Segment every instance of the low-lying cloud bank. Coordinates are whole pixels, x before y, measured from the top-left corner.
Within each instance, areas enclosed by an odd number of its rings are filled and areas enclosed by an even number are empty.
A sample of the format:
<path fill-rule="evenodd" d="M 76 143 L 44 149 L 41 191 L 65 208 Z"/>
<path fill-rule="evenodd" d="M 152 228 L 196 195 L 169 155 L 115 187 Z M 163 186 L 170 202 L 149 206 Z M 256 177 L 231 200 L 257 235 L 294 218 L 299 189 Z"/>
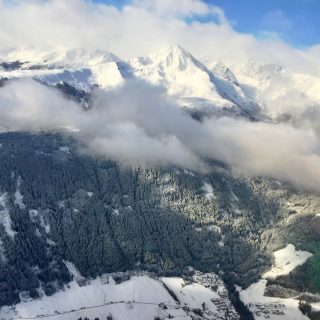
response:
<path fill-rule="evenodd" d="M 206 172 L 210 170 L 204 159 L 220 160 L 230 165 L 236 174 L 253 175 L 263 175 L 290 182 L 307 189 L 320 190 L 320 141 L 313 129 L 299 129 L 286 124 L 273 124 L 228 118 L 208 119 L 201 123 L 193 119 L 181 111 L 177 105 L 166 96 L 164 90 L 158 87 L 151 87 L 145 83 L 137 81 L 130 82 L 115 91 L 109 92 L 95 91 L 93 108 L 85 112 L 76 104 L 66 99 L 56 91 L 31 80 L 17 80 L 0 89 L 0 132 L 21 130 L 36 131 L 45 129 L 76 128 L 80 131 L 75 134 L 84 144 L 87 151 L 94 154 L 119 161 L 129 165 L 175 165 L 201 172 Z"/>

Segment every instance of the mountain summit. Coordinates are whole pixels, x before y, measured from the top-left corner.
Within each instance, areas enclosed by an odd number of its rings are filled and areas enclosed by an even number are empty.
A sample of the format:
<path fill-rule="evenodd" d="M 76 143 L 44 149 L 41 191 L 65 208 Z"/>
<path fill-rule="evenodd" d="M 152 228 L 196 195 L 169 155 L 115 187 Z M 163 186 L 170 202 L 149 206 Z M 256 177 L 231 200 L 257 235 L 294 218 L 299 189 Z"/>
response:
<path fill-rule="evenodd" d="M 230 68 L 221 61 L 201 62 L 181 46 L 172 46 L 153 54 L 128 60 L 124 60 L 107 51 L 81 48 L 51 52 L 41 52 L 34 50 L 22 51 L 12 50 L 8 53 L 3 55 L 0 65 L 0 78 L 7 79 L 28 78 L 34 78 L 47 85 L 56 87 L 65 84 L 73 88 L 90 94 L 92 88 L 97 86 L 104 90 L 112 90 L 133 79 L 139 79 L 151 84 L 164 87 L 169 95 L 181 106 L 190 111 L 207 115 L 231 113 L 257 118 L 263 112 L 267 117 L 278 119 L 285 115 L 295 112 L 302 113 L 306 107 L 310 108 L 320 105 L 320 97 L 319 92 L 320 82 L 318 78 L 307 75 L 297 74 L 278 65 L 272 64 L 263 64 L 251 60 L 247 63 L 235 65 Z"/>

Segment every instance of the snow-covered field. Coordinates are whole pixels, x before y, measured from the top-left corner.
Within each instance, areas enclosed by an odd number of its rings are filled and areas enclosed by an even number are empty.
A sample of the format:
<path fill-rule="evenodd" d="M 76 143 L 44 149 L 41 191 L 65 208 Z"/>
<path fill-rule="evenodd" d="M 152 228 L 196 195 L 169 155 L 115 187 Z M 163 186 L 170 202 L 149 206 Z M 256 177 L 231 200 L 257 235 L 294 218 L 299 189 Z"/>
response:
<path fill-rule="evenodd" d="M 280 275 L 286 275 L 299 265 L 302 265 L 312 254 L 305 251 L 297 251 L 293 245 L 289 244 L 284 248 L 275 252 L 274 253 L 275 262 L 271 269 L 262 275 L 262 279 L 248 287 L 245 291 L 238 288 L 241 300 L 246 304 L 254 315 L 255 319 L 286 320 L 305 320 L 310 319 L 301 313 L 298 307 L 300 301 L 292 298 L 288 299 L 264 296 L 267 282 L 267 278 L 274 278 Z"/>
<path fill-rule="evenodd" d="M 203 310 L 204 319 L 222 319 L 235 320 L 240 318 L 234 309 L 228 298 L 228 293 L 221 279 L 216 275 L 211 273 L 207 274 L 196 273 L 193 277 L 193 282 L 189 282 L 179 277 L 171 278 L 162 278 L 161 280 L 175 295 L 182 305 L 186 306 L 193 309 Z"/>
<path fill-rule="evenodd" d="M 12 307 L 1 307 L 0 312 L 0 320 L 49 318 L 53 320 L 73 320 L 82 317 L 106 319 L 107 315 L 112 315 L 113 320 L 146 320 L 159 318 L 163 319 L 176 318 L 190 320 L 197 310 L 204 313 L 207 319 L 224 319 L 226 310 L 232 315 L 231 319 L 239 319 L 227 297 L 227 292 L 220 278 L 214 274 L 204 274 L 197 272 L 195 276 L 187 283 L 181 278 L 167 278 L 157 279 L 145 274 L 136 275 L 127 280 L 117 284 L 109 274 L 87 282 L 82 286 L 75 280 L 70 283 L 62 290 L 51 296 L 43 295 L 41 299 L 26 300 Z M 76 275 L 73 265 L 67 264 L 72 274 Z M 179 301 L 169 292 L 167 288 L 174 292 Z M 214 285 L 216 292 L 212 289 Z"/>
<path fill-rule="evenodd" d="M 274 253 L 275 262 L 271 269 L 262 276 L 265 278 L 274 278 L 278 276 L 288 274 L 298 266 L 303 264 L 308 258 L 312 256 L 312 254 L 308 252 L 304 251 L 296 251 L 294 246 L 291 244 L 289 244 L 284 248 L 275 252 Z"/>
<path fill-rule="evenodd" d="M 159 281 L 152 279 L 147 276 L 137 276 L 120 284 L 116 284 L 111 277 L 103 277 L 90 281 L 87 285 L 81 286 L 75 281 L 71 282 L 65 289 L 51 296 L 44 296 L 40 299 L 20 303 L 13 308 L 5 307 L 0 309 L 0 319 L 25 318 L 31 319 L 50 315 L 50 319 L 55 320 L 73 320 L 82 317 L 105 319 L 108 314 L 112 315 L 113 319 L 130 320 L 135 320 L 152 319 L 157 316 L 164 318 L 171 310 L 163 310 L 159 305 L 163 303 L 174 306 L 172 313 L 186 316 L 185 312 L 179 308 L 174 300 Z"/>

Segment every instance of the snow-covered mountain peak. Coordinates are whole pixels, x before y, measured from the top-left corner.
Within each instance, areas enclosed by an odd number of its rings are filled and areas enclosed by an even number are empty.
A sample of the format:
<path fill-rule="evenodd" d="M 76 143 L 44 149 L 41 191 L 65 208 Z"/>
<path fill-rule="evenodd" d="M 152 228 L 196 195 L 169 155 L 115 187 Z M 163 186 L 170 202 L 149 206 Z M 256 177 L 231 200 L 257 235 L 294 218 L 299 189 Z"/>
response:
<path fill-rule="evenodd" d="M 17 61 L 21 62 L 23 69 L 48 68 L 52 69 L 55 68 L 70 68 L 89 67 L 108 62 L 120 61 L 121 59 L 112 53 L 101 50 L 92 50 L 88 48 L 80 47 L 82 48 L 78 48 L 67 50 L 63 50 L 50 52 L 34 50 L 35 49 L 21 50 L 14 50 L 10 52 L 4 57 L 1 57 L 3 61 L 10 63 Z"/>
<path fill-rule="evenodd" d="M 289 115 L 295 118 L 310 108 L 320 107 L 320 78 L 304 74 L 296 73 L 277 64 L 263 63 L 250 60 L 243 65 L 235 66 L 236 76 L 245 92 L 249 96 L 260 104 L 264 106 L 264 113 L 274 119 L 282 119 L 284 115 Z"/>
<path fill-rule="evenodd" d="M 154 53 L 149 56 L 150 60 L 155 64 L 162 65 L 160 66 L 166 67 L 170 67 L 181 71 L 186 69 L 189 63 L 194 63 L 196 60 L 191 54 L 181 47 L 179 46 L 171 46 L 159 52 L 155 53 Z"/>
<path fill-rule="evenodd" d="M 254 78 L 260 81 L 270 80 L 276 77 L 290 76 L 292 73 L 290 70 L 286 69 L 279 65 L 275 64 L 266 63 L 249 60 L 248 62 L 241 66 L 241 73 L 242 73 L 247 76 Z"/>
<path fill-rule="evenodd" d="M 200 62 L 194 58 L 191 54 L 179 46 L 173 46 L 147 57 L 142 57 L 130 60 L 128 63 L 131 67 L 132 73 L 135 77 L 157 85 L 161 85 L 167 88 L 168 94 L 178 99 L 182 105 L 191 107 L 205 105 L 206 107 L 210 105 L 220 108 L 230 107 L 234 104 L 226 100 L 219 92 L 214 81 L 214 77 L 210 71 Z"/>
<path fill-rule="evenodd" d="M 157 85 L 161 85 L 166 87 L 168 94 L 178 100 L 180 105 L 208 113 L 224 110 L 244 110 L 251 111 L 257 107 L 251 100 L 247 98 L 242 90 L 239 86 L 237 80 L 231 70 L 222 63 L 215 65 L 216 73 L 213 72 L 188 52 L 179 46 L 172 46 L 157 53 L 152 54 L 147 57 L 140 57 L 129 61 L 131 72 L 135 77 Z"/>
<path fill-rule="evenodd" d="M 208 66 L 211 72 L 215 75 L 219 77 L 224 80 L 229 81 L 235 84 L 235 85 L 239 85 L 237 80 L 234 74 L 230 69 L 230 68 L 225 65 L 222 61 L 218 60 L 211 63 Z"/>
<path fill-rule="evenodd" d="M 133 78 L 140 79 L 152 84 L 163 86 L 171 97 L 176 100 L 179 105 L 195 109 L 207 114 L 230 110 L 243 113 L 244 110 L 251 111 L 256 108 L 254 103 L 246 97 L 230 69 L 221 62 L 214 63 L 213 72 L 184 49 L 179 46 L 171 46 L 161 51 L 145 57 L 140 57 L 127 61 L 121 60 L 113 54 L 105 51 L 82 48 L 58 51 L 44 54 L 32 51 L 25 55 L 23 51 L 11 56 L 12 61 L 19 61 L 24 63 L 14 63 L 0 73 L 6 78 L 32 77 L 50 86 L 54 86 L 66 84 L 76 89 L 90 93 L 91 89 L 96 85 L 105 90 L 113 89 Z"/>

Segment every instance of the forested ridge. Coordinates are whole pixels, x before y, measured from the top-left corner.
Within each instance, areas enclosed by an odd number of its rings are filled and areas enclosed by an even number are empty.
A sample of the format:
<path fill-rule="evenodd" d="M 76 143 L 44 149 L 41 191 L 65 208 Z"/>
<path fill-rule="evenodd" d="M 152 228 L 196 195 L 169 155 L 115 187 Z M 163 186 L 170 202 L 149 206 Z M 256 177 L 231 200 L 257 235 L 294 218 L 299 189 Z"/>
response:
<path fill-rule="evenodd" d="M 290 217 L 294 217 L 298 213 L 284 205 L 289 201 L 308 199 L 311 213 L 318 205 L 318 195 L 304 194 L 287 185 L 266 179 L 236 177 L 223 165 L 214 162 L 211 174 L 203 175 L 176 167 L 140 168 L 129 168 L 112 161 L 95 158 L 83 153 L 80 146 L 72 139 L 58 134 L 44 132 L 40 134 L 8 133 L 0 135 L 0 264 L 0 305 L 16 303 L 19 299 L 19 293 L 24 292 L 36 298 L 41 290 L 50 295 L 71 279 L 65 261 L 73 262 L 83 276 L 92 277 L 108 272 L 131 270 L 146 270 L 167 275 L 181 274 L 189 265 L 199 270 L 218 273 L 231 286 L 235 284 L 248 287 L 271 263 L 271 252 L 289 242 L 305 249 L 309 244 L 319 241 L 319 232 L 306 223 L 300 224 L 304 216 L 291 219 L 289 223 L 283 223 Z"/>

